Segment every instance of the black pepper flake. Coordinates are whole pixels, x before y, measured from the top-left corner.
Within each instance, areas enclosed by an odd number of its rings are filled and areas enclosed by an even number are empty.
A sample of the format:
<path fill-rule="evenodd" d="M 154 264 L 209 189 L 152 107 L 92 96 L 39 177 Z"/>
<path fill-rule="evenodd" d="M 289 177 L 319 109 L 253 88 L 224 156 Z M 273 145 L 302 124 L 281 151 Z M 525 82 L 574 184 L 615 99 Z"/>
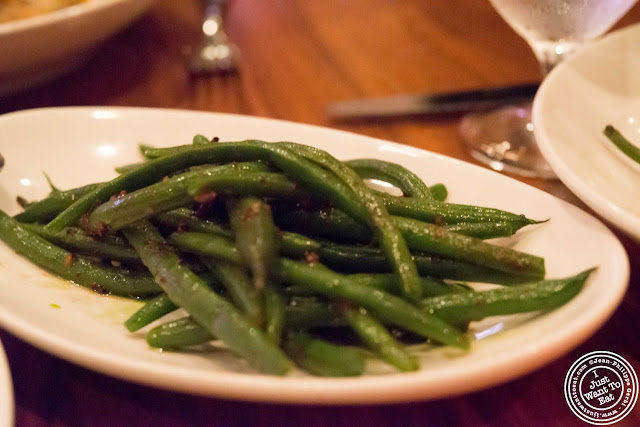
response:
<path fill-rule="evenodd" d="M 97 283 L 93 283 L 90 288 L 95 292 L 103 295 L 108 293 L 108 291 L 101 285 Z"/>

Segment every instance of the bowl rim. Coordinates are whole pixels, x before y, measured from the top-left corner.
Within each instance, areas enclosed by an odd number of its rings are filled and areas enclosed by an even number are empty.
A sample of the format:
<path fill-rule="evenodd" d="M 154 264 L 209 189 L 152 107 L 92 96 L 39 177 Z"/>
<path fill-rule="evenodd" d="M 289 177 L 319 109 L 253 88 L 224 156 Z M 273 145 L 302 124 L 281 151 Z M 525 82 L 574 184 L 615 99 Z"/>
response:
<path fill-rule="evenodd" d="M 86 2 L 64 7 L 53 11 L 44 13 L 21 19 L 0 23 L 0 36 L 27 31 L 48 25 L 53 25 L 68 20 L 82 17 L 88 14 L 95 13 L 107 7 L 114 7 L 133 0 L 89 0 Z"/>

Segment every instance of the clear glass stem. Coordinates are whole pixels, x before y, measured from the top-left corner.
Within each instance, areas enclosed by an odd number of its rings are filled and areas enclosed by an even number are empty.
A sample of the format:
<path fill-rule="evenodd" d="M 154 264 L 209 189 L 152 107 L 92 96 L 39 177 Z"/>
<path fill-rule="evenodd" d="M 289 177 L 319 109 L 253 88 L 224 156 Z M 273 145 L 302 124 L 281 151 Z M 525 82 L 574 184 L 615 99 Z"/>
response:
<path fill-rule="evenodd" d="M 579 42 L 540 41 L 528 41 L 538 61 L 543 80 L 552 69 L 566 58 L 579 49 L 584 44 Z"/>

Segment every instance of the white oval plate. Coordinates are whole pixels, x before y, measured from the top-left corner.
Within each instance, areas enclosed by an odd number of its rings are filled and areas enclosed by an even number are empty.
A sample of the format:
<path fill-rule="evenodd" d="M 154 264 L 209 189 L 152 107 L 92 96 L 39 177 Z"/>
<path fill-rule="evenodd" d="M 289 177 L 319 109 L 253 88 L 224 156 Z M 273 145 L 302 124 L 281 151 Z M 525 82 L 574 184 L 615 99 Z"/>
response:
<path fill-rule="evenodd" d="M 49 190 L 41 171 L 46 171 L 61 189 L 114 177 L 113 167 L 140 160 L 136 145 L 141 142 L 162 146 L 189 143 L 196 132 L 226 140 L 257 138 L 269 141 L 292 140 L 323 148 L 340 158 L 373 157 L 401 163 L 422 176 L 428 182 L 444 182 L 449 187 L 452 201 L 473 203 L 516 211 L 537 219 L 552 218 L 549 222 L 521 232 L 517 238 L 505 239 L 504 243 L 547 258 L 548 277 L 570 276 L 592 266 L 600 266 L 574 301 L 553 312 L 537 316 L 516 316 L 482 322 L 472 328 L 478 339 L 467 354 L 449 348 L 420 352 L 421 371 L 400 375 L 373 363 L 368 374 L 360 378 L 340 379 L 314 378 L 295 371 L 284 379 L 256 374 L 227 352 L 210 346 L 204 352 L 176 353 L 149 350 L 144 340 L 144 333 L 128 334 L 121 323 L 140 306 L 140 302 L 101 296 L 52 277 L 0 244 L 0 324 L 16 335 L 49 352 L 83 366 L 127 380 L 183 392 L 236 399 L 282 402 L 338 404 L 396 402 L 438 398 L 477 390 L 510 380 L 551 362 L 589 337 L 614 312 L 626 289 L 629 272 L 628 261 L 621 243 L 602 223 L 577 208 L 536 189 L 483 168 L 407 146 L 330 129 L 273 120 L 232 115 L 164 110 L 115 108 L 66 108 L 25 111 L 0 117 L 1 151 L 7 162 L 0 176 L 0 208 L 16 214 L 19 210 L 14 198 L 20 194 L 30 199 L 44 196 Z"/>
<path fill-rule="evenodd" d="M 16 92 L 51 80 L 79 66 L 89 57 L 88 52 L 104 40 L 135 20 L 153 4 L 153 0 L 91 0 L 83 3 L 24 19 L 0 23 L 0 96 Z"/>
<path fill-rule="evenodd" d="M 557 175 L 576 195 L 601 216 L 640 242 L 640 166 L 635 164 L 610 143 L 602 133 L 607 124 L 615 125 L 630 141 L 640 144 L 640 49 L 640 25 L 635 25 L 610 34 L 556 67 L 543 82 L 534 100 L 533 113 L 534 131 L 541 151 Z"/>
<path fill-rule="evenodd" d="M 0 341 L 0 426 L 5 427 L 10 427 L 14 425 L 14 402 L 12 380 L 9 366 L 3 346 Z"/>

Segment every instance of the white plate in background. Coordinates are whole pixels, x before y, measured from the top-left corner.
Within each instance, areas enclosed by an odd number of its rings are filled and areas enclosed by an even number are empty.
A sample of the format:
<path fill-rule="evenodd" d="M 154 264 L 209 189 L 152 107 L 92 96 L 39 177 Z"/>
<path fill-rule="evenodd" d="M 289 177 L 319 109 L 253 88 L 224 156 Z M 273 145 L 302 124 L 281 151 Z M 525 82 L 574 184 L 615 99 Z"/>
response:
<path fill-rule="evenodd" d="M 606 125 L 612 124 L 631 141 L 640 145 L 640 25 L 635 25 L 610 34 L 556 67 L 543 82 L 535 97 L 533 109 L 534 132 L 542 153 L 562 182 L 590 207 L 605 219 L 640 242 L 640 167 L 624 156 L 602 133 Z"/>
<path fill-rule="evenodd" d="M 152 5 L 155 0 L 89 0 L 89 1 L 28 18 L 0 23 L 0 96 L 10 94 L 54 79 L 80 65 L 87 59 L 91 49 L 136 19 Z"/>
<path fill-rule="evenodd" d="M 617 238 L 598 220 L 575 207 L 534 188 L 494 172 L 450 158 L 403 145 L 330 129 L 275 120 L 223 114 L 151 109 L 86 107 L 32 110 L 0 116 L 0 150 L 7 162 L 0 178 L 0 208 L 13 214 L 20 211 L 14 197 L 22 195 L 31 200 L 46 195 L 50 191 L 41 171 L 46 171 L 57 186 L 64 189 L 114 177 L 113 167 L 141 160 L 136 145 L 141 142 L 162 146 L 189 143 L 196 132 L 226 140 L 257 138 L 269 141 L 290 140 L 320 147 L 343 159 L 363 157 L 379 158 L 403 164 L 430 183 L 444 182 L 449 189 L 451 201 L 477 204 L 515 211 L 536 219 L 552 218 L 549 222 L 522 230 L 516 237 L 502 241 L 518 249 L 545 257 L 549 278 L 569 276 L 594 266 L 599 266 L 581 293 L 560 309 L 540 316 L 522 316 L 484 321 L 472 329 L 478 338 L 467 353 L 448 348 L 419 352 L 422 369 L 413 373 L 378 372 L 379 365 L 360 378 L 322 379 L 295 372 L 284 378 L 258 375 L 228 352 L 212 347 L 205 352 L 175 353 L 149 350 L 142 333 L 128 334 L 122 323 L 142 303 L 109 296 L 105 297 L 50 276 L 0 243 L 0 325 L 19 337 L 51 353 L 85 367 L 123 379 L 182 392 L 243 400 L 298 403 L 347 404 L 402 402 L 439 398 L 474 391 L 517 378 L 558 358 L 588 338 L 606 321 L 620 302 L 628 283 L 629 269 L 626 253 Z"/>

